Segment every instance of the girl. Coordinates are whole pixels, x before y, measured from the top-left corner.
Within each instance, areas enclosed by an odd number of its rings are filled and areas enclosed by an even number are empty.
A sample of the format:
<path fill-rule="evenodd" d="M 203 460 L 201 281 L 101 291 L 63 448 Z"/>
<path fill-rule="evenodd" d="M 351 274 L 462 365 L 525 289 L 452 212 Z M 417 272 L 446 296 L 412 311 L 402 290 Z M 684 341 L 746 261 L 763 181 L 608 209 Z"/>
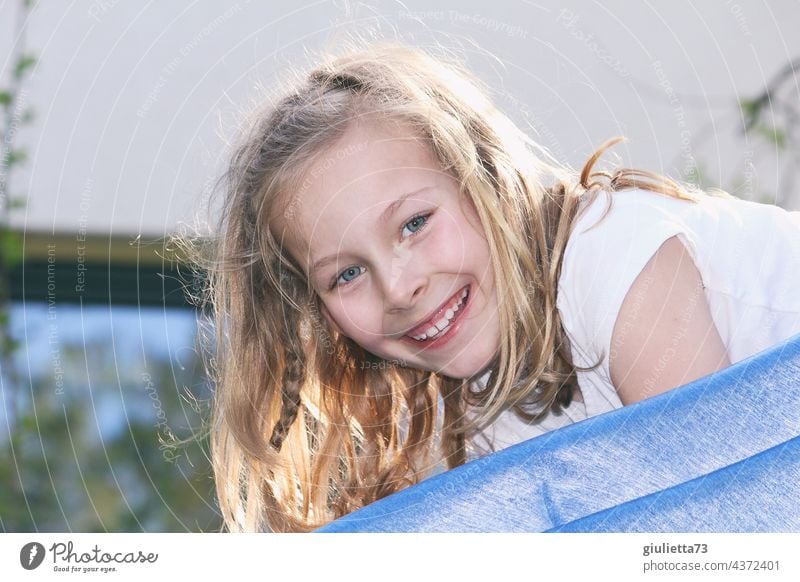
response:
<path fill-rule="evenodd" d="M 213 372 L 217 385 L 212 431 L 212 453 L 218 497 L 227 528 L 233 531 L 307 531 L 417 482 L 433 473 L 566 424 L 629 404 L 709 374 L 800 331 L 800 295 L 795 292 L 800 261 L 800 218 L 779 208 L 705 194 L 643 170 L 620 169 L 612 173 L 594 171 L 595 162 L 617 139 L 602 145 L 578 174 L 553 160 L 492 105 L 478 81 L 458 65 L 405 46 L 375 45 L 327 60 L 256 117 L 234 155 L 224 183 L 226 196 L 205 298 L 213 304 L 217 338 Z"/>

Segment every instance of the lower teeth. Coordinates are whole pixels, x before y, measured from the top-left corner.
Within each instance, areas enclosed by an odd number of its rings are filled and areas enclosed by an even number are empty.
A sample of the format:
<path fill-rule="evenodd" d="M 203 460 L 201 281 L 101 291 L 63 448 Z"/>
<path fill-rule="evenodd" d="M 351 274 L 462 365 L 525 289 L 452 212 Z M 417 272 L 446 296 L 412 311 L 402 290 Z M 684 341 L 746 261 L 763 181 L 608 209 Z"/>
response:
<path fill-rule="evenodd" d="M 451 324 L 449 322 L 448 325 L 443 329 L 438 332 L 433 336 L 428 337 L 424 340 L 421 341 L 427 341 L 436 338 L 440 336 L 447 330 L 448 330 Z"/>
<path fill-rule="evenodd" d="M 439 331 L 434 335 L 421 340 L 416 341 L 426 342 L 439 337 L 450 328 L 454 319 L 458 317 L 457 313 L 453 318 L 453 319 L 449 321 L 447 326 L 443 329 Z M 463 310 L 469 298 L 469 289 L 463 301 L 459 308 L 459 313 Z"/>

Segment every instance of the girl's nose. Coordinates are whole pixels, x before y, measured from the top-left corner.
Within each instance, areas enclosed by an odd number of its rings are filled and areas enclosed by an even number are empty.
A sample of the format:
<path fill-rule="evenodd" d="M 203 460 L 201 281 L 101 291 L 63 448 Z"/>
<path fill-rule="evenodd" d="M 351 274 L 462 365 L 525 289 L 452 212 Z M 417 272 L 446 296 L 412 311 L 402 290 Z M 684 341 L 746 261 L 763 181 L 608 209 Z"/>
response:
<path fill-rule="evenodd" d="M 384 294 L 384 305 L 387 312 L 406 310 L 416 305 L 424 293 L 428 278 L 421 272 L 420 267 L 413 259 L 410 253 L 397 252 L 381 272 L 381 281 Z"/>

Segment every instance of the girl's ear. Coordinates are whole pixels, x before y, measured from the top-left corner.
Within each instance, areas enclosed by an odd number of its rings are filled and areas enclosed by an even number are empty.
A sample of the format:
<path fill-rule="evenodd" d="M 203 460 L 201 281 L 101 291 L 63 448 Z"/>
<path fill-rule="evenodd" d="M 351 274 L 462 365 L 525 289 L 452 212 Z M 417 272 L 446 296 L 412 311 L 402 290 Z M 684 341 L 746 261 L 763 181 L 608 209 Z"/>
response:
<path fill-rule="evenodd" d="M 320 309 L 322 314 L 330 326 L 342 335 L 345 335 L 341 328 L 330 313 L 324 303 L 320 301 Z"/>

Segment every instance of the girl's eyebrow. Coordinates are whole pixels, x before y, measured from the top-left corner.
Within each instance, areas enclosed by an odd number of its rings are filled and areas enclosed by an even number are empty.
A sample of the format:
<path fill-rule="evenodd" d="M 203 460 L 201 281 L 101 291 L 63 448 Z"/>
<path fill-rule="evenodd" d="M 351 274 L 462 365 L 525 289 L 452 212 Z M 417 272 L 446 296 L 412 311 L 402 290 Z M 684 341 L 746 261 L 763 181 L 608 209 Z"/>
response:
<path fill-rule="evenodd" d="M 379 218 L 379 222 L 383 224 L 388 221 L 400 206 L 410 197 L 432 188 L 432 186 L 426 186 L 415 191 L 403 195 L 388 206 L 382 213 Z"/>
<path fill-rule="evenodd" d="M 378 219 L 379 224 L 385 224 L 402 205 L 405 202 L 411 197 L 422 192 L 433 188 L 433 186 L 427 186 L 405 194 L 401 196 L 389 205 L 381 214 Z M 317 272 L 320 268 L 337 259 L 340 253 L 333 253 L 322 258 L 313 263 L 311 270 L 312 274 Z"/>

